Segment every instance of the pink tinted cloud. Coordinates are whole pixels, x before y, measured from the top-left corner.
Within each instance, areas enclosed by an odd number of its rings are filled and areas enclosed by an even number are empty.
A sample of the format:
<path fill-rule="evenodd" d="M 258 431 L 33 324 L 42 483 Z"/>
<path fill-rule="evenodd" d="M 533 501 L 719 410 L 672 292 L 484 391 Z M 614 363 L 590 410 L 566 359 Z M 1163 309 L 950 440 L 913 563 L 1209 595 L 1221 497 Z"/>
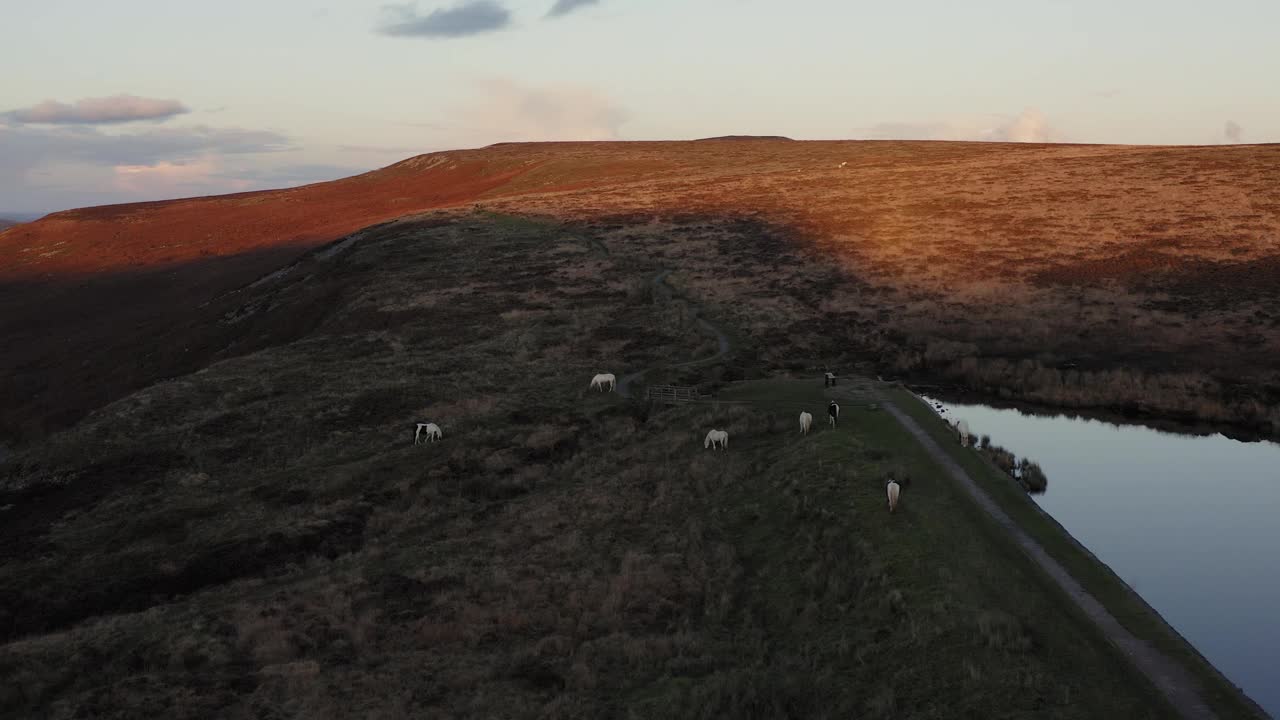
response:
<path fill-rule="evenodd" d="M 467 131 L 468 136 L 483 142 L 512 141 L 591 141 L 620 139 L 620 128 L 628 119 L 629 113 L 606 96 L 589 87 L 567 85 L 547 86 L 526 86 L 504 78 L 486 78 L 476 84 L 476 93 L 470 102 L 455 110 L 454 116 Z"/>
<path fill-rule="evenodd" d="M 221 163 L 214 156 L 206 156 L 187 162 L 176 162 L 162 161 L 149 165 L 114 165 L 113 188 L 117 191 L 134 195 L 153 197 L 175 197 L 183 195 L 234 192 L 245 191 L 253 185 L 251 180 L 228 177 L 222 173 Z"/>
<path fill-rule="evenodd" d="M 943 118 L 937 121 L 921 123 L 901 122 L 881 123 L 866 129 L 867 136 L 880 139 L 978 141 L 1034 143 L 1060 142 L 1064 139 L 1062 134 L 1052 126 L 1044 113 L 1035 108 L 1027 108 L 1016 116 L 994 115 Z"/>
<path fill-rule="evenodd" d="M 31 107 L 10 111 L 4 115 L 17 122 L 27 124 L 111 124 L 145 120 L 161 120 L 191 111 L 177 100 L 144 98 L 132 95 L 122 94 L 109 97 L 83 99 L 72 103 L 64 103 L 52 100 L 47 100 Z"/>

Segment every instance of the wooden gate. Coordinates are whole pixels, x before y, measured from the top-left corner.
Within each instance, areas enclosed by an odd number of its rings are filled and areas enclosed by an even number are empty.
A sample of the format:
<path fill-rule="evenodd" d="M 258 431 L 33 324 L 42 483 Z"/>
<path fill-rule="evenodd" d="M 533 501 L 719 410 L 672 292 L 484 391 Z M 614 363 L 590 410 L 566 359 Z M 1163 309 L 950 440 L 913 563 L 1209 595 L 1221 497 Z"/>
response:
<path fill-rule="evenodd" d="M 664 385 L 649 385 L 646 390 L 646 398 L 658 402 L 673 404 L 696 401 L 700 398 L 696 387 Z"/>

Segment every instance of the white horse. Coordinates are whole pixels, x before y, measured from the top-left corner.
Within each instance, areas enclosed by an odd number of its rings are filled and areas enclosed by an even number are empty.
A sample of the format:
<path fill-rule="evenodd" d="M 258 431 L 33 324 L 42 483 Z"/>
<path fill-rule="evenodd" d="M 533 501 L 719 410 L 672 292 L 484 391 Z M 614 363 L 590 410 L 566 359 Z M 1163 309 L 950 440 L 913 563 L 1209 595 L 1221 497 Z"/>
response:
<path fill-rule="evenodd" d="M 799 421 L 802 435 L 806 435 L 809 432 L 813 421 L 813 416 L 808 412 L 801 411 L 799 418 Z"/>
<path fill-rule="evenodd" d="M 608 373 L 594 375 L 590 385 L 591 389 L 595 389 L 613 391 L 616 386 L 616 378 L 614 374 Z"/>
<path fill-rule="evenodd" d="M 828 415 L 829 425 L 834 428 L 837 424 L 840 411 L 840 406 L 833 400 L 829 403 L 828 410 Z"/>
<path fill-rule="evenodd" d="M 727 449 L 728 441 L 728 432 L 714 429 L 709 431 L 704 440 L 704 448 L 708 448 L 715 447 L 719 449 Z"/>
<path fill-rule="evenodd" d="M 892 514 L 893 513 L 898 503 L 900 492 L 900 486 L 896 481 L 892 480 L 887 485 L 887 491 L 889 510 Z"/>
<path fill-rule="evenodd" d="M 957 422 L 955 427 L 962 447 L 967 447 L 970 442 L 971 434 L 969 426 L 965 420 L 962 419 Z"/>
<path fill-rule="evenodd" d="M 442 432 L 440 427 L 434 423 L 417 423 L 416 427 L 414 445 L 419 444 L 420 439 L 424 432 L 425 432 L 428 441 L 433 442 L 442 438 Z"/>

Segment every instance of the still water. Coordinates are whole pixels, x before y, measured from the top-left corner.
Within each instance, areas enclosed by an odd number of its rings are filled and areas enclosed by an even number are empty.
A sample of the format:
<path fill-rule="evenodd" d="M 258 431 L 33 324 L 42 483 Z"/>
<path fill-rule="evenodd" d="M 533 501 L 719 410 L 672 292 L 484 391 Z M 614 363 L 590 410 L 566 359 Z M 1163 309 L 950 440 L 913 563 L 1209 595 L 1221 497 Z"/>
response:
<path fill-rule="evenodd" d="M 1017 410 L 941 402 L 948 420 L 966 419 L 975 435 L 990 434 L 993 443 L 1040 464 L 1048 479 L 1047 491 L 1033 499 L 1132 587 L 1211 662 L 1274 717 L 1280 718 L 1280 445 L 1268 442 L 1241 443 L 1221 435 L 1195 436 L 1172 434 L 1137 426 L 1119 426 L 1094 420 L 1028 415 Z"/>

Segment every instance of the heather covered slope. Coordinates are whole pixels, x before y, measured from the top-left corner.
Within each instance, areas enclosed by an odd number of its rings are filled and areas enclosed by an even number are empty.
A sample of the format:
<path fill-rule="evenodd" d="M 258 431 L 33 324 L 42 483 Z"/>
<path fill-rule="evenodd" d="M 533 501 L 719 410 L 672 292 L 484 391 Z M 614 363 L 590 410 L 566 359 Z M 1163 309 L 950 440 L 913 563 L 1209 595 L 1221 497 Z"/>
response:
<path fill-rule="evenodd" d="M 587 391 L 591 375 L 656 367 L 652 381 L 698 382 L 706 391 L 764 372 L 761 350 L 772 342 L 743 331 L 719 302 L 703 311 L 735 336 L 732 356 L 710 368 L 663 371 L 663 365 L 716 353 L 716 340 L 692 324 L 688 300 L 654 293 L 651 279 L 662 267 L 703 266 L 759 227 L 705 221 L 680 227 L 558 224 L 471 213 L 407 218 L 309 255 L 291 270 L 238 293 L 231 326 L 268 327 L 311 313 L 298 337 L 132 393 L 0 466 L 0 586 L 0 715 L 7 717 L 601 717 L 757 718 L 930 717 L 1165 718 L 1171 713 L 887 416 L 851 396 L 838 429 L 795 433 L 796 406 L 820 413 L 825 400 L 817 379 L 737 384 L 752 405 L 653 407 Z M 898 513 L 886 512 L 883 479 L 889 470 L 912 476 Z M 443 442 L 414 447 L 411 423 L 427 418 L 444 426 Z M 731 450 L 713 454 L 699 442 L 709 426 L 730 431 Z M 1222 717 L 1246 717 L 1236 698 L 1214 691 Z M 692 275 L 677 269 L 671 282 L 686 287 Z"/>
<path fill-rule="evenodd" d="M 760 350 L 774 367 L 828 364 L 944 381 L 1011 399 L 1159 417 L 1234 423 L 1261 433 L 1273 430 L 1280 383 L 1269 361 L 1280 348 L 1280 320 L 1274 295 L 1280 267 L 1280 146 L 1143 147 L 914 142 L 798 142 L 766 138 L 709 142 L 513 144 L 423 156 L 355 178 L 283 191 L 70 211 L 0 233 L 0 332 L 13 340 L 0 351 L 0 369 L 7 377 L 0 431 L 12 438 L 34 438 L 146 383 L 290 337 L 267 328 L 252 339 L 211 333 L 227 293 L 287 264 L 310 248 L 354 230 L 420 209 L 477 203 L 515 213 L 611 225 L 641 234 L 660 227 L 696 228 L 704 219 L 756 229 L 723 241 L 721 261 L 688 269 L 696 289 L 737 307 L 755 332 L 790 340 Z M 667 244 L 683 235 L 653 235 L 652 253 L 679 252 Z"/>
<path fill-rule="evenodd" d="M 257 335 L 219 326 L 219 318 L 236 303 L 223 302 L 238 289 L 289 264 L 313 248 L 364 227 L 422 209 L 470 203 L 487 192 L 512 186 L 518 178 L 547 188 L 535 173 L 543 160 L 495 156 L 482 150 L 418 157 L 366 175 L 294 189 L 67 211 L 0 233 L 0 334 L 8 340 L 0 350 L 0 372 L 8 378 L 0 393 L 0 436 L 16 440 L 36 438 L 131 390 L 159 379 L 195 370 L 214 360 L 295 336 L 293 327 L 269 329 Z M 604 162 L 588 167 L 574 163 L 574 180 L 597 180 L 645 170 L 640 164 Z"/>

